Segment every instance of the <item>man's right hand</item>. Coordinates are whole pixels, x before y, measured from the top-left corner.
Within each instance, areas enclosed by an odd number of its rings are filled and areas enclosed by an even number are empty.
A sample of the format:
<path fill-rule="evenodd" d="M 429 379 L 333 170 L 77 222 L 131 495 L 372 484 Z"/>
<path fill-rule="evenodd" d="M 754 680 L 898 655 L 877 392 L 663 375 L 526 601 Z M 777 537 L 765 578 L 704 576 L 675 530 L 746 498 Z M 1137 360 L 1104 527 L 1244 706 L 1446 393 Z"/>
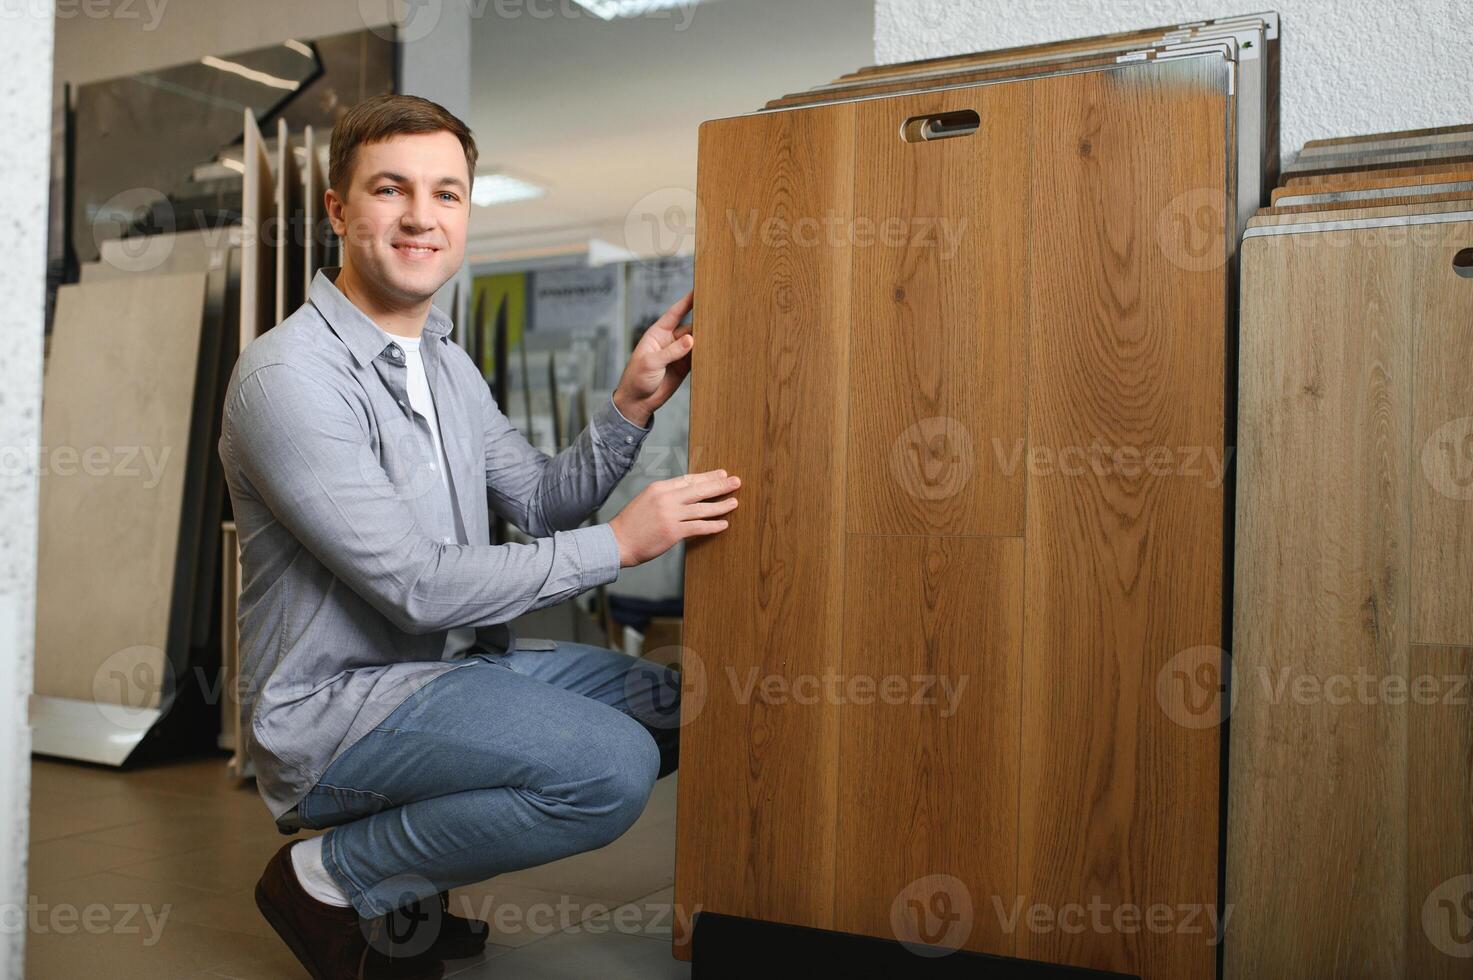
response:
<path fill-rule="evenodd" d="M 609 522 L 619 544 L 621 568 L 641 564 L 661 555 L 680 541 L 693 536 L 716 534 L 728 527 L 728 521 L 720 518 L 737 507 L 736 497 L 714 500 L 732 493 L 740 486 L 740 478 L 729 476 L 724 469 L 697 474 L 689 474 L 650 484 L 636 496 Z"/>

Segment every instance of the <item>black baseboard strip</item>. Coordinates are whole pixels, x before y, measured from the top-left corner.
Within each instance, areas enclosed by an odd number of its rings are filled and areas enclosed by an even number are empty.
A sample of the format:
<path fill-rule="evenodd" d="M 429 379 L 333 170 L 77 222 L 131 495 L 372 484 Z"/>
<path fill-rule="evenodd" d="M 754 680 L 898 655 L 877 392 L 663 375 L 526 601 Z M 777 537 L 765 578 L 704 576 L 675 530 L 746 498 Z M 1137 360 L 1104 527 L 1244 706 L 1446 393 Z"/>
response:
<path fill-rule="evenodd" d="M 692 980 L 777 980 L 788 977 L 841 977 L 847 980 L 929 980 L 933 978 L 961 978 L 993 980 L 1140 980 L 1136 975 L 1062 966 L 1021 959 L 938 949 L 915 951 L 896 941 L 707 912 L 695 915 L 692 944 Z M 923 955 L 931 950 L 939 955 Z"/>

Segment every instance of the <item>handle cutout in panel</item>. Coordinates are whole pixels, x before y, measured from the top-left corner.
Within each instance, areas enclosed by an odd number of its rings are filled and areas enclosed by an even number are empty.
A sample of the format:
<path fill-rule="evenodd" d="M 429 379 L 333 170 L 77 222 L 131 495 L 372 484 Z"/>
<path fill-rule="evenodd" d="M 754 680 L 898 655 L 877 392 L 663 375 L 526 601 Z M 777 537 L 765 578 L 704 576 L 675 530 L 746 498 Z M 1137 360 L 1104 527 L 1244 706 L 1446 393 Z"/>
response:
<path fill-rule="evenodd" d="M 1456 274 L 1464 278 L 1473 279 L 1473 248 L 1464 248 L 1456 253 L 1453 258 L 1453 267 Z"/>
<path fill-rule="evenodd" d="M 950 138 L 966 137 L 976 133 L 980 127 L 980 115 L 974 110 L 959 110 L 933 115 L 912 117 L 904 122 L 900 133 L 904 140 L 911 143 L 918 143 Z"/>

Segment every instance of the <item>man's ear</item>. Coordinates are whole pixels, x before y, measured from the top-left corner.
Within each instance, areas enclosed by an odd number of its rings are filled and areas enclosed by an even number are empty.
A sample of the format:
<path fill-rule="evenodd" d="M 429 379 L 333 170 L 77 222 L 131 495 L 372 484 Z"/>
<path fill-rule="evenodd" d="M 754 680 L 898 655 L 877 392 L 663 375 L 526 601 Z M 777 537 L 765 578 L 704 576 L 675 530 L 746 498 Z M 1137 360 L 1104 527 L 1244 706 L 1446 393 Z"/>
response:
<path fill-rule="evenodd" d="M 329 187 L 324 193 L 324 200 L 328 217 L 335 235 L 341 239 L 346 237 L 346 220 L 344 216 L 345 201 L 338 193 L 336 189 Z"/>

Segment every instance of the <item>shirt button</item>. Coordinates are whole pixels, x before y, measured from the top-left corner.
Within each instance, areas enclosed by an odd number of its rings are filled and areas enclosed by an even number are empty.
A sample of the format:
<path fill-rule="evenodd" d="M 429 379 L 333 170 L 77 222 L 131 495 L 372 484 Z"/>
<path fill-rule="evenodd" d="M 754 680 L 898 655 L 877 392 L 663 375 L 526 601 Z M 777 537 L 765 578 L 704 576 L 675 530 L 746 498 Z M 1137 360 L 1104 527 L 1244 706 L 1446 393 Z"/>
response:
<path fill-rule="evenodd" d="M 626 444 L 628 444 L 632 443 L 633 439 L 631 436 L 626 435 L 625 440 Z"/>

